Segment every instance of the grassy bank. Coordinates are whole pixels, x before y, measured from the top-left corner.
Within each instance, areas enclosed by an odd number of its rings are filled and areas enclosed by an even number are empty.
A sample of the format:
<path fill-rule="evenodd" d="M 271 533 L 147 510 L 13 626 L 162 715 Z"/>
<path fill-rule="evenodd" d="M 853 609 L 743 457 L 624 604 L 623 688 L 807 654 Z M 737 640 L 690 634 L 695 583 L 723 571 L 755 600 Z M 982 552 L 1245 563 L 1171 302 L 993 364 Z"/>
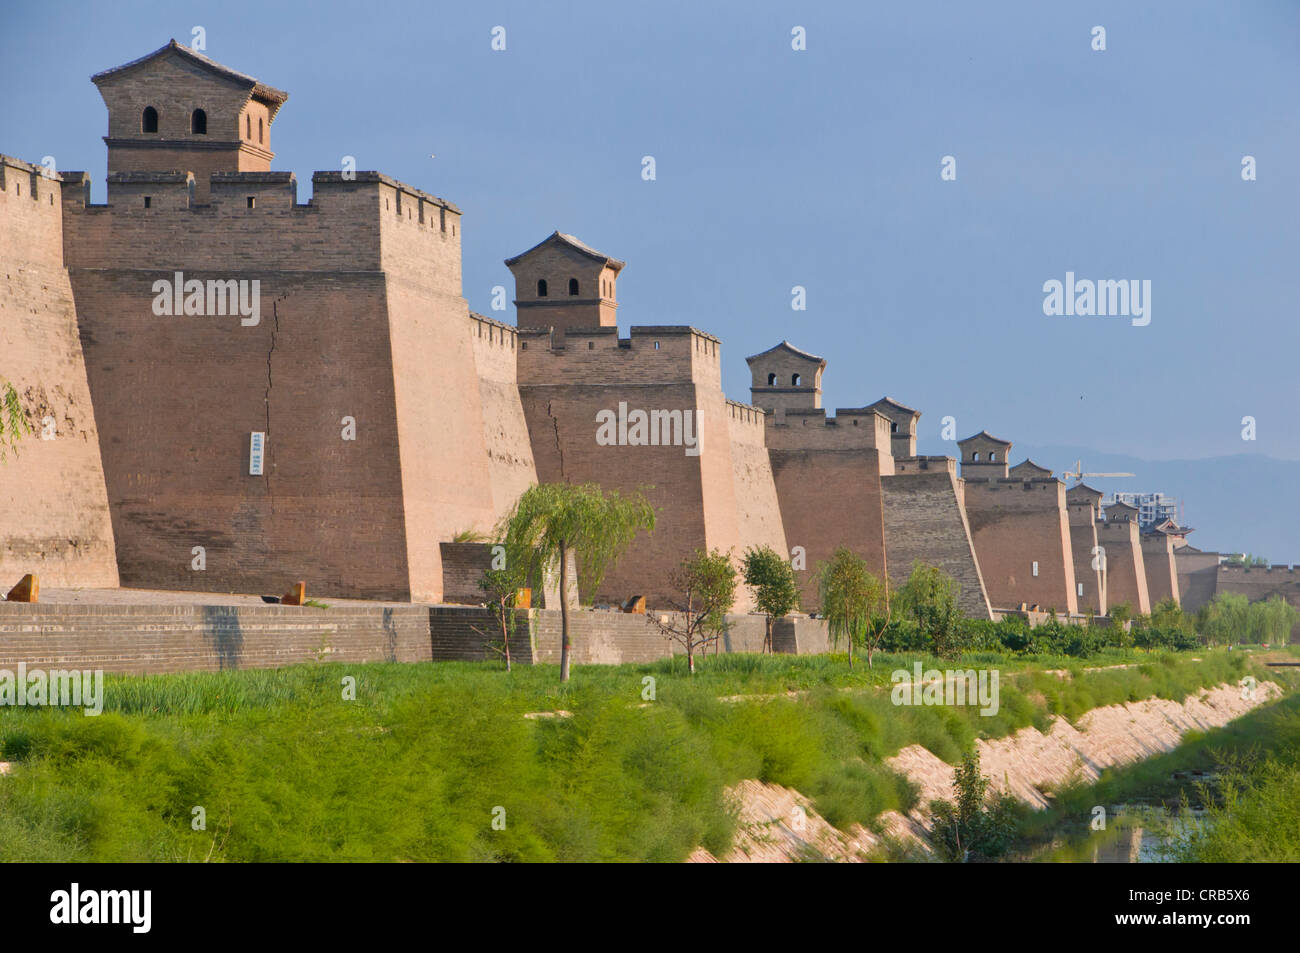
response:
<path fill-rule="evenodd" d="M 910 668 L 916 656 L 878 656 L 875 669 L 849 672 L 844 657 L 710 656 L 691 679 L 680 662 L 579 668 L 568 686 L 559 685 L 554 667 L 519 667 L 511 674 L 490 663 L 310 665 L 272 671 L 109 678 L 102 717 L 51 709 L 0 709 L 0 759 L 17 762 L 13 774 L 0 780 L 0 860 L 577 860 L 681 860 L 700 843 L 716 853 L 728 847 L 735 823 L 723 788 L 749 777 L 800 789 L 836 825 L 869 821 L 885 809 L 909 810 L 916 795 L 881 760 L 916 742 L 952 762 L 979 736 L 1000 737 L 1030 724 L 1046 727 L 1053 713 L 1073 718 L 1096 706 L 1157 696 L 1179 700 L 1201 687 L 1238 680 L 1250 662 L 1243 652 L 1206 651 L 1198 663 L 1187 656 L 1114 655 L 1088 664 L 1132 666 L 1085 672 L 1078 660 L 978 655 L 955 663 L 924 659 L 927 668 L 998 668 L 1002 673 L 1000 711 L 982 718 L 976 708 L 898 707 L 890 702 L 890 671 Z M 356 678 L 356 700 L 343 700 L 344 677 Z M 196 806 L 204 809 L 206 830 L 191 829 Z M 572 716 L 529 719 L 524 714 L 558 710 Z M 1063 679 L 1044 670 L 1060 668 L 1075 674 Z"/>
<path fill-rule="evenodd" d="M 1288 861 L 1300 860 L 1300 846 L 1293 837 L 1300 825 L 1300 705 L 1300 669 L 1269 669 L 1264 676 L 1283 685 L 1289 692 L 1282 699 L 1212 731 L 1189 733 L 1177 749 L 1122 768 L 1105 770 L 1095 784 L 1078 784 L 1057 792 L 1052 809 L 1021 817 L 1019 855 L 1068 860 L 1090 856 L 1092 843 L 1106 841 L 1106 835 L 1090 827 L 1096 805 L 1111 810 L 1122 803 L 1139 812 L 1146 807 L 1158 812 L 1139 821 L 1151 827 L 1164 811 L 1181 814 L 1187 806 L 1209 811 L 1203 822 L 1183 824 L 1169 846 L 1169 859 L 1187 861 L 1267 859 L 1280 850 Z"/>

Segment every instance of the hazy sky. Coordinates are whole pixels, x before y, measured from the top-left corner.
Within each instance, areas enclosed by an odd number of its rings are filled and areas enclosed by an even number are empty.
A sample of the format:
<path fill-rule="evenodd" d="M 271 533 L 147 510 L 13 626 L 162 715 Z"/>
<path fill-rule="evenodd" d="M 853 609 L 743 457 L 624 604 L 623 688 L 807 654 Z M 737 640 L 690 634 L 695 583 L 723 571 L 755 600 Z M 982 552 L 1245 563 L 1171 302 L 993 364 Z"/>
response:
<path fill-rule="evenodd" d="M 10 6 L 0 36 L 0 152 L 90 172 L 103 202 L 106 112 L 89 76 L 206 29 L 207 56 L 291 93 L 273 128 L 274 167 L 296 172 L 305 202 L 313 169 L 338 169 L 342 155 L 455 202 L 464 212 L 464 291 L 472 309 L 491 314 L 492 286 L 514 287 L 503 261 L 559 228 L 628 263 L 619 283 L 621 324 L 690 324 L 720 336 L 727 395 L 748 400 L 746 357 L 784 339 L 827 358 L 825 405 L 860 406 L 886 393 L 922 411 L 923 445 L 936 452 L 942 416 L 955 416 L 960 437 L 984 428 L 1020 444 L 1089 446 L 1161 459 L 1249 452 L 1298 460 L 1296 253 L 1300 246 L 1300 2 L 874 3 L 311 3 L 280 11 L 271 3 L 114 3 Z M 1044 281 L 1077 278 L 1150 280 L 1151 324 L 1136 328 L 1127 317 L 1044 316 Z M 1242 156 L 1256 157 L 1258 181 L 1242 181 Z M 1257 418 L 1258 441 L 1240 439 L 1245 415 Z M 956 181 L 940 181 L 943 156 L 956 157 Z M 807 311 L 790 309 L 794 285 L 806 287 Z M 506 51 L 491 50 L 493 27 L 505 26 Z M 805 27 L 807 50 L 791 50 L 793 27 Z M 641 179 L 645 155 L 656 158 L 656 181 Z M 1091 49 L 1096 25 L 1105 27 L 1106 51 Z"/>

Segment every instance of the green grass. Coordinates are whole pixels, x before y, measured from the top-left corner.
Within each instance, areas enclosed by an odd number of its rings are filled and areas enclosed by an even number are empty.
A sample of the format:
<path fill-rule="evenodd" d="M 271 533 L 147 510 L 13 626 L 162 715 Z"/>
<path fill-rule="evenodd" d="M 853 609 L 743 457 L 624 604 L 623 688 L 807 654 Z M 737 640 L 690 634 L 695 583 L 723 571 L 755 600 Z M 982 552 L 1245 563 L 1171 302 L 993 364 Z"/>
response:
<path fill-rule="evenodd" d="M 1163 857 L 1169 861 L 1193 863 L 1244 863 L 1248 862 L 1289 863 L 1300 861 L 1300 767 L 1293 748 L 1283 760 L 1271 758 L 1245 771 L 1223 778 L 1217 786 L 1215 799 L 1207 805 L 1206 813 L 1192 822 L 1164 846 Z"/>
<path fill-rule="evenodd" d="M 849 671 L 844 656 L 709 656 L 692 679 L 680 659 L 640 665 L 578 667 L 565 687 L 553 666 L 517 666 L 511 674 L 495 663 L 304 665 L 291 668 L 106 679 L 105 713 L 98 718 L 58 709 L 0 709 L 0 759 L 18 762 L 13 774 L 0 780 L 0 860 L 186 861 L 247 861 L 678 861 L 700 844 L 717 853 L 728 849 L 737 821 L 723 791 L 740 779 L 756 778 L 797 788 L 837 826 L 869 822 L 885 809 L 909 810 L 916 795 L 882 760 L 915 742 L 954 762 L 976 737 L 998 737 L 1059 714 L 1074 718 L 1093 706 L 1153 696 L 1179 699 L 1203 686 L 1240 679 L 1247 654 L 1204 651 L 1200 664 L 1184 656 L 1143 656 L 1135 668 L 1085 673 L 1078 660 L 972 658 L 954 664 L 925 659 L 927 668 L 998 667 L 1002 672 L 1001 709 L 995 718 L 980 717 L 974 708 L 896 707 L 890 701 L 890 671 L 911 668 L 913 656 L 877 656 L 875 668 Z M 524 713 L 560 710 L 573 717 L 526 720 Z M 343 677 L 356 678 L 356 701 L 343 700 Z M 206 811 L 206 830 L 191 830 L 193 807 Z M 643 701 L 646 677 L 655 679 L 656 700 Z M 1075 675 L 1062 681 L 1043 668 L 1069 668 Z M 504 809 L 505 829 L 492 827 L 497 808 Z M 741 702 L 720 700 L 733 695 L 758 696 Z"/>
<path fill-rule="evenodd" d="M 1271 824 L 1291 824 L 1291 830 L 1300 829 L 1300 819 L 1294 809 L 1275 811 L 1271 822 L 1267 811 L 1250 813 L 1242 808 L 1251 803 L 1274 805 L 1295 781 L 1294 773 L 1300 760 L 1300 694 L 1291 693 L 1274 703 L 1253 711 L 1218 729 L 1187 734 L 1178 748 L 1137 763 L 1104 771 L 1094 784 L 1076 783 L 1057 793 L 1050 810 L 1026 815 L 1022 818 L 1020 852 L 1034 856 L 1050 843 L 1055 846 L 1050 856 L 1068 859 L 1090 855 L 1092 843 L 1106 840 L 1104 834 L 1090 829 L 1093 807 L 1121 804 L 1180 812 L 1185 804 L 1210 808 L 1212 820 L 1219 820 L 1228 794 L 1236 800 L 1226 812 L 1241 819 L 1241 826 L 1214 824 L 1215 838 L 1249 841 L 1243 835 L 1247 828 L 1263 842 L 1272 837 Z M 1176 837 L 1174 860 L 1204 859 L 1224 846 L 1216 839 L 1192 842 L 1182 836 Z M 1286 670 L 1271 670 L 1267 676 L 1294 692 L 1300 676 Z M 1196 779 L 1201 775 L 1228 776 L 1236 792 L 1223 790 L 1221 783 L 1205 783 Z M 1255 777 L 1262 765 L 1271 765 L 1265 777 Z M 1290 861 L 1300 860 L 1300 850 L 1289 856 Z"/>

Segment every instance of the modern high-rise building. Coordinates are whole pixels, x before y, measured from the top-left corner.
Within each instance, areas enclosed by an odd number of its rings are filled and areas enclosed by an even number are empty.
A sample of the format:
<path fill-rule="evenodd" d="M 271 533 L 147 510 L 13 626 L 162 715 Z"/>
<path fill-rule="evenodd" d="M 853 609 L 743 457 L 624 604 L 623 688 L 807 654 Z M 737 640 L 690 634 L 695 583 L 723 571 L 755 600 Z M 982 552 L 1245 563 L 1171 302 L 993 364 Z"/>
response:
<path fill-rule="evenodd" d="M 1178 521 L 1178 504 L 1176 499 L 1163 493 L 1115 492 L 1105 496 L 1102 501 L 1102 508 L 1121 502 L 1137 507 L 1139 511 L 1138 523 L 1144 531 L 1168 519 Z"/>

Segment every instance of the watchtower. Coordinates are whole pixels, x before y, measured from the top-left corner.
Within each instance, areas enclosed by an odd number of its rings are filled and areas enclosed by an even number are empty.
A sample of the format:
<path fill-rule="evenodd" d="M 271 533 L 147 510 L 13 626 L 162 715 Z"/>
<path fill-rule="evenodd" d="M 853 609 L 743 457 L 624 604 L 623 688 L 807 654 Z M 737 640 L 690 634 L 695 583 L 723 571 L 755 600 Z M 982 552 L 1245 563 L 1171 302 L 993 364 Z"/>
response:
<path fill-rule="evenodd" d="M 192 172 L 195 179 L 195 201 L 207 202 L 210 176 L 213 172 L 270 172 L 270 127 L 288 94 L 222 65 L 172 40 L 165 46 L 141 58 L 91 76 L 108 109 L 108 172 Z"/>
<path fill-rule="evenodd" d="M 617 328 L 616 280 L 625 263 L 597 251 L 573 236 L 556 231 L 536 246 L 504 262 L 514 275 L 516 286 L 515 302 L 519 328 L 555 328 L 559 343 L 567 329 Z"/>
<path fill-rule="evenodd" d="M 752 374 L 751 401 L 753 405 L 782 416 L 786 410 L 808 410 L 821 408 L 821 380 L 826 364 L 825 359 L 805 352 L 793 346 L 786 340 L 774 347 L 746 359 Z"/>
<path fill-rule="evenodd" d="M 889 419 L 890 425 L 892 451 L 894 458 L 908 458 L 916 456 L 916 435 L 920 412 L 899 403 L 886 396 L 869 406 L 867 410 L 874 410 Z"/>
<path fill-rule="evenodd" d="M 1013 443 L 993 436 L 986 431 L 982 431 L 974 435 L 958 442 L 961 453 L 961 476 L 965 479 L 977 478 L 996 479 L 1008 477 L 1007 459 Z"/>

